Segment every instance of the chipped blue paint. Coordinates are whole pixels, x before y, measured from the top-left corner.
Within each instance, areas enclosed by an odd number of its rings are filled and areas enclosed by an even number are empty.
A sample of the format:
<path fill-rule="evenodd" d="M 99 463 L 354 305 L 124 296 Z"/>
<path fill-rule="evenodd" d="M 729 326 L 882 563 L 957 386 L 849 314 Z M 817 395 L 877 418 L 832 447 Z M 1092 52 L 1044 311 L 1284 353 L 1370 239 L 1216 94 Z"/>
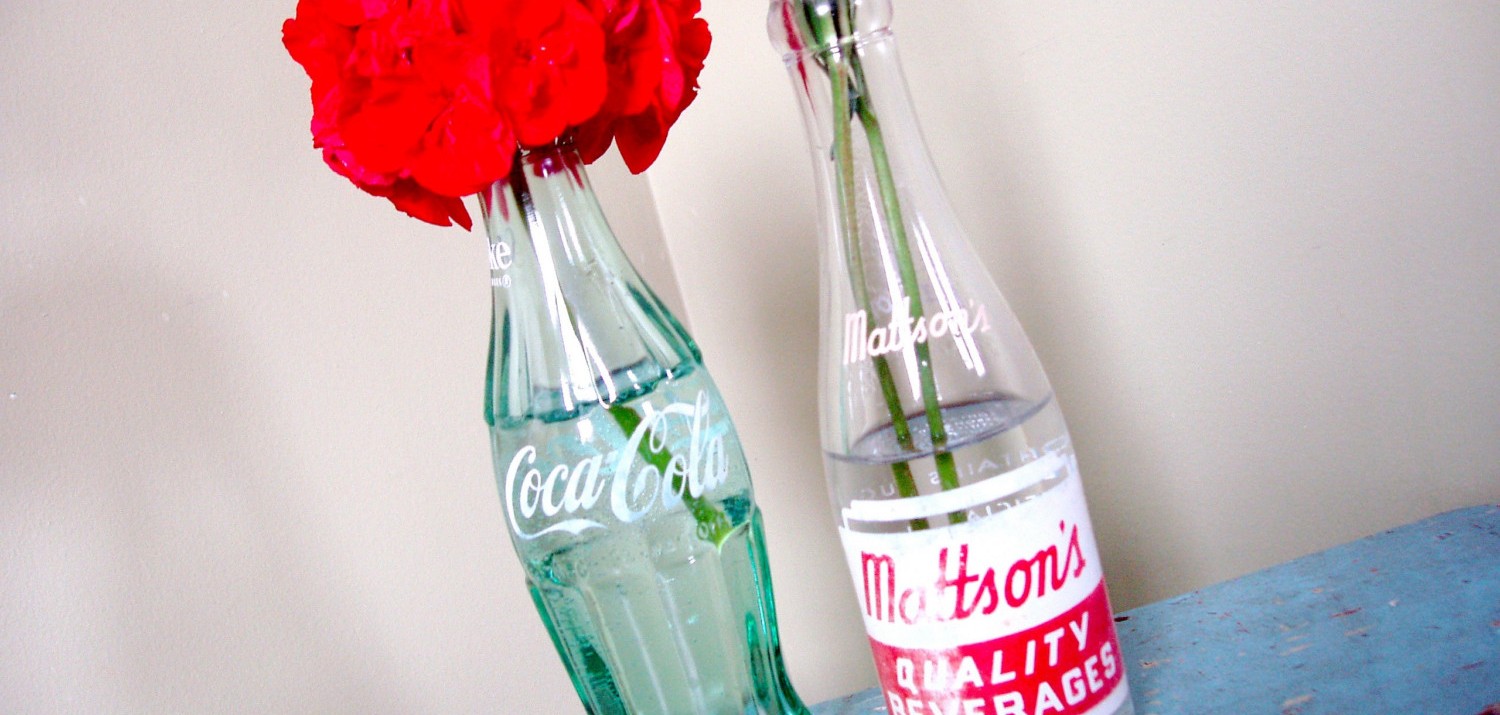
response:
<path fill-rule="evenodd" d="M 1431 713 L 1449 715 L 1500 713 L 1500 506 L 1482 506 L 1450 512 L 1181 596 L 1119 614 L 1118 627 L 1138 715 L 1174 715 L 1208 713 L 1315 715 L 1327 713 Z M 814 715 L 872 715 L 885 712 L 878 692 L 872 689 L 812 707 Z"/>

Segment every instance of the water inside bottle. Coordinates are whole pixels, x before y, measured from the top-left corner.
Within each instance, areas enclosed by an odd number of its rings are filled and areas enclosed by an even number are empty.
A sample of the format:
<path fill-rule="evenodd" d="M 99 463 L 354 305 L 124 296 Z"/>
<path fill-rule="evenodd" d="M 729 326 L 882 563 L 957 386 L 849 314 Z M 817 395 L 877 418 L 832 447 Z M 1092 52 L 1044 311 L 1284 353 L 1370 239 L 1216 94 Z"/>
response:
<path fill-rule="evenodd" d="M 944 491 L 928 424 L 922 412 L 909 417 L 913 449 L 903 449 L 891 424 L 883 425 L 855 441 L 848 454 L 824 453 L 832 500 L 840 512 L 840 523 L 858 531 L 902 531 L 917 527 L 913 520 L 926 519 L 931 527 L 949 523 L 955 510 L 971 520 L 1021 505 L 1063 482 L 1073 468 L 1072 449 L 1060 411 L 1051 396 L 1036 401 L 1001 396 L 949 406 L 941 411 L 948 438 L 944 451 L 951 454 L 961 495 L 973 495 L 969 501 L 954 501 L 954 496 L 929 499 L 933 508 L 924 509 L 921 497 L 939 497 Z M 860 506 L 887 500 L 907 500 L 916 511 L 897 519 L 859 519 Z M 916 494 L 903 494 L 894 477 L 894 466 L 902 464 L 910 469 Z M 981 489 L 969 488 L 997 477 L 1002 480 Z"/>

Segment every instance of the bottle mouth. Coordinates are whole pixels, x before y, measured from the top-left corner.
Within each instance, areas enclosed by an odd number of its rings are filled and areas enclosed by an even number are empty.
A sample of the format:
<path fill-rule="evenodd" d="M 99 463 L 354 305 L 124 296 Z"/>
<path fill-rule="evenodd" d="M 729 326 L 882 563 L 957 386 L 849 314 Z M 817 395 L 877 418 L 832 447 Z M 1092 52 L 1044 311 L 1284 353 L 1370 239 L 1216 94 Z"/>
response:
<path fill-rule="evenodd" d="M 566 135 L 551 143 L 538 146 L 522 146 L 516 155 L 517 169 L 523 170 L 531 176 L 544 177 L 566 172 L 575 175 L 579 173 L 582 162 L 581 157 L 571 137 Z"/>
<path fill-rule="evenodd" d="M 768 32 L 774 46 L 787 58 L 825 53 L 835 48 L 859 43 L 888 33 L 891 15 L 890 0 L 771 0 L 767 22 Z"/>

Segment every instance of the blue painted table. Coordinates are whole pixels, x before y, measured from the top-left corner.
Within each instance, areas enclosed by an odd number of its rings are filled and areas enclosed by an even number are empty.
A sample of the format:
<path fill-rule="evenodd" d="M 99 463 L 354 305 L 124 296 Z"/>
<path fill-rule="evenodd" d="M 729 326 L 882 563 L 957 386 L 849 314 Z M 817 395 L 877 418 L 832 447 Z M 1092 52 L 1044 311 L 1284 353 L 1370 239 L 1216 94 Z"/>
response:
<path fill-rule="evenodd" d="M 1300 715 L 1327 713 L 1470 715 L 1500 715 L 1500 506 L 1482 506 L 1450 512 L 1161 602 L 1116 614 L 1137 713 L 1143 715 L 1214 713 Z M 814 715 L 862 715 L 886 712 L 878 691 L 872 689 L 813 707 Z"/>

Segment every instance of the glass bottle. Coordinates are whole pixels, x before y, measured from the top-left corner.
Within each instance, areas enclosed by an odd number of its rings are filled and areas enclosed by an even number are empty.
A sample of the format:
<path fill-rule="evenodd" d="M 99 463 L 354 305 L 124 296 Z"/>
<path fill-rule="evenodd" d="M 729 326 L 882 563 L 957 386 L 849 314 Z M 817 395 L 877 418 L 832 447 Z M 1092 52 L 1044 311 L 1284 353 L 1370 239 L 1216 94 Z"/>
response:
<path fill-rule="evenodd" d="M 1132 712 L 1122 659 L 1070 437 L 1049 382 L 1020 326 L 965 237 L 923 143 L 896 55 L 888 0 L 772 0 L 768 24 L 773 42 L 783 54 L 806 121 L 822 211 L 820 393 L 821 429 L 828 486 L 887 707 L 891 712 L 1112 714 Z"/>
<path fill-rule="evenodd" d="M 728 413 L 692 339 L 635 272 L 614 237 L 592 192 L 577 153 L 569 145 L 522 151 L 510 176 L 480 196 L 489 242 L 495 316 L 485 403 L 503 511 L 533 599 L 588 713 L 761 714 L 805 713 L 782 664 L 760 512 L 754 501 L 748 469 Z"/>

